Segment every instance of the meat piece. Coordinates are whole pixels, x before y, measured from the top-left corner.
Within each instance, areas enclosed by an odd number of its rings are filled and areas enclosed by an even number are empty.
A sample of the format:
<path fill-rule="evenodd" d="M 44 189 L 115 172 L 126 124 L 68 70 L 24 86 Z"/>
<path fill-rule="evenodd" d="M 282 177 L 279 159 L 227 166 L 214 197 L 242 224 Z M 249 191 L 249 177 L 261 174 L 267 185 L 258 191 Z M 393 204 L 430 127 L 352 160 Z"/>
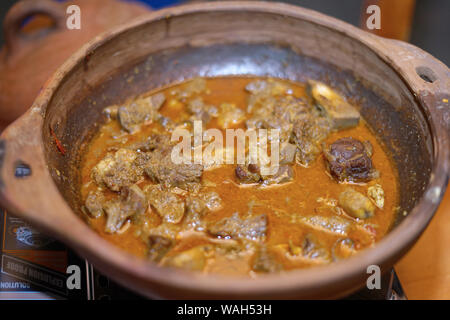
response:
<path fill-rule="evenodd" d="M 213 250 L 212 246 L 208 245 L 201 245 L 182 252 L 178 253 L 167 258 L 163 263 L 166 266 L 174 267 L 194 271 L 202 271 L 206 264 L 208 257 L 213 254 Z"/>
<path fill-rule="evenodd" d="M 262 94 L 274 96 L 287 94 L 291 94 L 291 89 L 286 83 L 271 78 L 266 80 L 256 80 L 249 83 L 245 88 L 245 90 L 252 94 Z"/>
<path fill-rule="evenodd" d="M 171 248 L 173 245 L 173 240 L 169 239 L 170 238 L 155 235 L 151 235 L 149 238 L 149 245 L 148 258 L 153 261 L 155 262 L 159 262 L 167 253 Z"/>
<path fill-rule="evenodd" d="M 300 222 L 314 229 L 325 232 L 338 235 L 347 235 L 351 224 L 347 219 L 342 218 L 338 216 L 324 216 L 314 215 L 312 216 L 301 216 L 297 218 Z"/>
<path fill-rule="evenodd" d="M 293 129 L 293 133 L 290 141 L 297 146 L 296 161 L 299 165 L 307 166 L 316 159 L 322 150 L 321 143 L 326 139 L 330 132 L 330 122 L 325 118 L 310 116 L 305 116 L 295 121 Z"/>
<path fill-rule="evenodd" d="M 255 217 L 245 219 L 241 219 L 237 213 L 234 213 L 231 217 L 225 218 L 212 225 L 208 227 L 208 231 L 210 234 L 219 238 L 228 239 L 232 238 L 235 239 L 244 239 L 256 241 L 264 241 L 266 236 L 267 228 L 267 218 L 265 214 L 260 215 Z"/>
<path fill-rule="evenodd" d="M 275 129 L 279 130 L 279 136 L 281 141 L 286 141 L 290 136 L 293 128 L 293 124 L 290 122 L 282 118 L 278 117 L 274 115 L 269 116 L 271 117 L 265 119 L 261 119 L 258 125 L 257 124 L 257 128 L 262 129 Z"/>
<path fill-rule="evenodd" d="M 365 144 L 357 140 L 347 136 L 336 141 L 328 148 L 324 149 L 325 158 L 329 172 L 338 182 L 365 182 L 377 177 L 378 173 L 373 167 L 372 162 L 370 158 L 371 154 L 371 146 L 369 142 Z"/>
<path fill-rule="evenodd" d="M 171 141 L 171 137 L 170 135 L 155 133 L 153 133 L 149 135 L 145 141 L 133 143 L 130 147 L 130 149 L 136 150 L 142 152 L 148 152 L 153 151 L 157 149 L 161 150 L 170 148 L 173 144 Z"/>
<path fill-rule="evenodd" d="M 320 82 L 310 80 L 308 83 L 307 90 L 316 105 L 323 110 L 333 123 L 333 129 L 340 130 L 358 126 L 360 115 L 356 108 L 351 105 L 341 96 L 326 85 Z"/>
<path fill-rule="evenodd" d="M 134 185 L 129 188 L 123 188 L 121 191 L 121 195 L 120 199 L 113 200 L 109 201 L 104 205 L 104 209 L 107 215 L 107 219 L 106 224 L 105 231 L 109 233 L 114 233 L 118 231 L 122 226 L 126 220 L 134 215 L 142 214 L 146 211 L 148 206 L 145 195 L 142 191 L 137 185 Z"/>
<path fill-rule="evenodd" d="M 205 231 L 205 224 L 202 219 L 208 209 L 207 208 L 204 201 L 198 198 L 192 197 L 188 197 L 186 200 L 186 215 L 184 221 L 184 223 L 187 229 L 192 229 L 198 231 Z"/>
<path fill-rule="evenodd" d="M 279 167 L 276 174 L 269 176 L 263 176 L 263 184 L 266 185 L 277 184 L 281 184 L 286 183 L 292 181 L 294 176 L 294 172 L 292 167 L 288 165 L 281 165 L 283 166 L 279 166 Z"/>
<path fill-rule="evenodd" d="M 237 165 L 235 170 L 235 174 L 237 178 L 241 184 L 246 184 L 257 183 L 261 181 L 261 176 L 259 173 L 259 167 L 255 164 L 250 164 L 248 165 Z"/>
<path fill-rule="evenodd" d="M 264 102 L 259 108 L 255 109 L 250 119 L 245 122 L 248 129 L 276 129 L 280 130 L 280 140 L 285 141 L 289 139 L 293 128 L 293 124 L 296 120 L 305 116 L 309 112 L 308 108 L 302 100 L 291 97 L 286 98 L 281 96 L 280 98 L 276 98 L 268 104 Z"/>
<path fill-rule="evenodd" d="M 276 97 L 272 93 L 273 80 L 271 82 L 264 80 L 257 80 L 250 83 L 246 86 L 246 90 L 251 93 L 248 100 L 247 113 L 255 112 L 255 116 L 258 118 L 263 119 L 262 113 L 272 113 L 276 101 Z"/>
<path fill-rule="evenodd" d="M 282 142 L 290 138 L 293 124 L 301 115 L 309 112 L 310 108 L 302 99 L 298 99 L 290 95 L 292 93 L 292 89 L 284 83 L 272 80 L 259 80 L 250 83 L 245 89 L 251 93 L 249 99 L 247 111 L 252 114 L 250 119 L 246 121 L 247 128 L 250 129 L 262 128 L 267 129 L 276 129 L 280 130 L 280 138 Z"/>
<path fill-rule="evenodd" d="M 188 103 L 187 108 L 189 112 L 193 115 L 190 119 L 193 120 L 201 120 L 205 126 L 209 121 L 210 121 L 212 117 L 217 117 L 218 115 L 218 110 L 215 106 L 211 105 L 208 105 L 204 103 L 202 98 L 198 96 L 198 98 L 192 100 Z"/>
<path fill-rule="evenodd" d="M 286 97 L 282 97 L 278 98 L 274 107 L 273 114 L 275 118 L 279 118 L 284 120 L 290 123 L 293 123 L 299 119 L 304 117 L 311 113 L 311 107 L 307 105 L 307 104 L 303 99 L 299 98 L 295 98 L 292 96 L 288 96 Z"/>
<path fill-rule="evenodd" d="M 184 85 L 182 89 L 178 89 L 171 94 L 175 96 L 175 98 L 176 98 L 184 102 L 186 101 L 186 99 L 191 97 L 195 95 L 201 94 L 207 90 L 206 84 L 206 80 L 202 78 L 195 78 L 190 81 Z"/>
<path fill-rule="evenodd" d="M 108 233 L 114 233 L 118 231 L 129 216 L 128 217 L 128 212 L 122 212 L 121 208 L 121 204 L 120 201 L 109 201 L 104 205 L 104 209 L 106 213 L 107 217 L 106 225 L 104 230 Z"/>
<path fill-rule="evenodd" d="M 163 127 L 169 132 L 173 132 L 176 126 L 175 122 L 171 119 L 169 117 L 163 116 L 161 115 L 158 119 L 158 123 Z"/>
<path fill-rule="evenodd" d="M 266 128 L 265 120 L 273 117 L 273 113 L 275 102 L 276 104 L 276 99 L 274 99 L 271 104 L 265 104 L 259 107 L 254 110 L 251 117 L 247 120 L 246 121 L 246 125 L 247 129 L 251 129 Z"/>
<path fill-rule="evenodd" d="M 94 191 L 90 191 L 87 198 L 85 202 L 85 206 L 89 213 L 91 217 L 95 218 L 99 218 L 103 213 L 103 205 L 105 201 L 103 194 L 98 190 Z"/>
<path fill-rule="evenodd" d="M 141 125 L 145 123 L 150 123 L 158 119 L 159 115 L 158 111 L 161 107 L 165 101 L 165 97 L 163 93 L 159 93 L 148 97 L 139 99 L 134 101 L 127 105 L 119 107 L 118 112 L 118 119 L 121 125 L 124 129 L 130 133 L 134 133 L 138 131 Z"/>
<path fill-rule="evenodd" d="M 144 168 L 145 172 L 154 182 L 163 184 L 168 187 L 173 187 L 188 188 L 191 184 L 200 182 L 203 171 L 203 166 L 199 164 L 174 164 L 171 158 L 171 149 L 163 150 L 158 149 L 152 153 Z"/>
<path fill-rule="evenodd" d="M 331 258 L 330 257 L 330 252 L 326 249 L 325 245 L 324 247 L 313 234 L 307 234 L 304 239 L 302 245 L 302 252 L 303 256 L 308 258 L 311 259 L 316 259 L 321 262 L 330 262 Z"/>
<path fill-rule="evenodd" d="M 135 183 L 142 178 L 143 171 L 140 167 L 136 165 L 135 161 L 137 157 L 137 152 L 123 148 L 118 150 L 113 154 L 109 154 L 94 167 L 91 174 L 95 182 L 99 185 L 104 185 L 113 191 L 119 191 L 121 187 L 128 187 Z"/>
<path fill-rule="evenodd" d="M 224 129 L 235 126 L 239 124 L 245 120 L 245 112 L 236 106 L 236 105 L 228 103 L 223 103 L 220 107 L 220 113 L 218 117 L 217 122 L 219 126 L 220 127 Z"/>
<path fill-rule="evenodd" d="M 174 243 L 178 234 L 181 230 L 181 226 L 178 224 L 168 223 L 163 221 L 161 224 L 156 227 L 150 229 L 148 232 L 149 237 L 157 237 L 155 236 L 166 238 L 172 241 Z"/>
<path fill-rule="evenodd" d="M 128 188 L 123 188 L 121 191 L 121 197 L 126 200 L 123 206 L 124 210 L 130 211 L 134 215 L 139 215 L 145 213 L 148 207 L 148 202 L 147 204 L 146 196 L 139 186 L 135 185 Z"/>
<path fill-rule="evenodd" d="M 355 218 L 364 219 L 368 218 L 373 217 L 375 210 L 375 206 L 367 197 L 351 188 L 346 188 L 346 190 L 339 195 L 339 204 L 346 213 Z"/>
<path fill-rule="evenodd" d="M 164 222 L 171 223 L 179 223 L 182 219 L 184 215 L 185 209 L 185 205 L 184 201 L 170 191 L 164 190 L 158 185 L 151 185 L 146 187 L 145 187 L 144 191 L 150 204 L 155 208 L 157 212 Z"/>
<path fill-rule="evenodd" d="M 378 208 L 382 209 L 384 206 L 384 191 L 381 185 L 377 184 L 376 184 L 369 187 L 367 193 L 369 197 L 375 204 Z"/>
<path fill-rule="evenodd" d="M 267 273 L 274 273 L 283 270 L 283 265 L 279 263 L 274 255 L 268 250 L 266 246 L 260 246 L 257 250 L 253 259 L 252 270 L 256 272 Z"/>
<path fill-rule="evenodd" d="M 220 210 L 218 209 L 222 208 L 222 200 L 219 195 L 215 192 L 211 191 L 203 194 L 200 194 L 199 197 L 203 200 L 205 205 L 209 210 L 213 211 Z"/>
<path fill-rule="evenodd" d="M 280 164 L 293 164 L 295 160 L 295 156 L 297 148 L 296 145 L 286 142 L 284 142 L 280 147 L 280 156 L 279 158 Z"/>
<path fill-rule="evenodd" d="M 203 170 L 203 166 L 198 164 L 177 164 L 173 163 L 171 156 L 172 149 L 174 144 L 170 140 L 170 136 L 161 134 L 153 134 L 144 142 L 133 146 L 141 151 L 151 151 L 149 152 L 145 152 L 140 155 L 137 162 L 138 166 L 144 170 L 148 177 L 156 183 L 160 183 L 167 187 L 178 187 L 191 190 L 195 188 L 194 184 L 199 183 Z"/>
<path fill-rule="evenodd" d="M 187 213 L 197 214 L 201 216 L 203 216 L 207 210 L 207 209 L 206 205 L 204 201 L 198 198 L 192 197 L 188 197 L 186 200 L 186 205 Z"/>

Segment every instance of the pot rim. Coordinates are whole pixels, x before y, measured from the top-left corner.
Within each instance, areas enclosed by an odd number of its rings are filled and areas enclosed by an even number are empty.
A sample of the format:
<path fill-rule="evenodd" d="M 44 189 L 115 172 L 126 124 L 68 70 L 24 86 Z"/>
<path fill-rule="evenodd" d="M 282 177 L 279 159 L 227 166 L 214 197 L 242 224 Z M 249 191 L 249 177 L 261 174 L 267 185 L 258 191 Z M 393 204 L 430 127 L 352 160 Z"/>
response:
<path fill-rule="evenodd" d="M 135 277 L 180 288 L 195 289 L 203 292 L 226 293 L 232 294 L 251 293 L 257 294 L 267 290 L 272 294 L 288 290 L 312 289 L 351 279 L 356 274 L 366 273 L 367 266 L 374 264 L 383 265 L 386 261 L 393 262 L 415 242 L 428 224 L 437 209 L 448 182 L 449 143 L 447 134 L 440 126 L 437 115 L 430 114 L 428 125 L 433 139 L 434 160 L 432 167 L 431 178 L 423 196 L 405 219 L 372 248 L 365 250 L 354 257 L 325 266 L 308 269 L 293 270 L 283 274 L 261 276 L 256 279 L 246 278 L 223 277 L 215 275 L 201 275 L 177 269 L 161 268 L 152 263 L 136 257 L 116 248 L 105 240 L 100 244 L 103 250 L 97 249 L 85 239 L 76 239 L 75 234 L 58 235 L 63 240 L 71 244 L 84 255 L 95 260 L 102 260 L 114 265 L 115 270 L 108 273 L 117 274 L 117 270 L 125 271 L 130 277 Z M 313 11 L 295 6 L 279 3 L 240 1 L 238 2 L 219 2 L 196 4 L 189 4 L 156 11 L 98 36 L 80 49 L 60 67 L 44 86 L 29 112 L 23 117 L 31 117 L 37 114 L 45 114 L 48 105 L 62 80 L 95 49 L 116 37 L 134 28 L 170 17 L 186 15 L 199 12 L 222 11 L 248 11 L 277 14 L 307 21 L 334 30 L 362 43 L 378 56 L 382 61 L 395 71 L 413 94 L 418 95 L 417 88 L 412 88 L 407 79 L 398 72 L 403 68 L 395 62 L 395 58 L 389 52 L 385 53 L 373 44 L 388 41 L 369 34 L 346 23 Z M 429 111 L 430 107 L 418 102 L 422 110 Z M 59 201 L 67 202 L 62 195 L 58 192 Z M 102 238 L 86 225 L 86 229 Z M 42 125 L 39 130 L 42 145 Z M 72 215 L 77 215 L 68 206 Z M 51 179 L 55 188 L 55 182 Z"/>

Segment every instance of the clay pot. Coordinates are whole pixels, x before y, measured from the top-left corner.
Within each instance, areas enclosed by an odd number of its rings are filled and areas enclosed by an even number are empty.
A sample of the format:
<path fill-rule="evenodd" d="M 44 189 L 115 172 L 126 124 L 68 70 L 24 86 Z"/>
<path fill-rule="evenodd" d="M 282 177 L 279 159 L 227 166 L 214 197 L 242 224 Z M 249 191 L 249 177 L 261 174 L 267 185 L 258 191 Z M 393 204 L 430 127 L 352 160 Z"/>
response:
<path fill-rule="evenodd" d="M 0 201 L 7 209 L 69 245 L 101 271 L 128 288 L 150 297 L 181 298 L 334 298 L 348 294 L 366 284 L 369 266 L 376 265 L 385 273 L 408 251 L 426 227 L 439 205 L 449 180 L 450 146 L 449 70 L 445 65 L 420 49 L 402 42 L 380 38 L 338 20 L 313 11 L 279 3 L 231 1 L 181 6 L 154 12 L 99 37 L 81 49 L 62 65 L 47 82 L 30 110 L 6 129 L 0 137 Z M 203 275 L 182 270 L 159 267 L 151 262 L 134 256 L 114 246 L 91 229 L 81 218 L 79 167 L 89 139 L 96 133 L 103 109 L 107 106 L 184 79 L 199 76 L 228 76 L 232 75 L 272 76 L 297 81 L 312 79 L 328 83 L 348 97 L 357 101 L 364 119 L 389 151 L 398 170 L 400 191 L 399 208 L 401 213 L 392 231 L 372 248 L 365 250 L 350 258 L 327 266 L 263 276 L 254 279 Z M 64 153 L 58 147 L 58 143 L 65 147 Z"/>
<path fill-rule="evenodd" d="M 82 0 L 60 3 L 48 0 L 19 1 L 12 7 L 5 18 L 3 26 L 5 44 L 0 53 L 0 115 L 0 128 L 16 119 L 29 108 L 44 83 L 57 68 L 78 49 L 89 40 L 100 33 L 120 24 L 128 22 L 136 17 L 150 12 L 148 8 L 135 3 L 127 3 L 115 0 Z M 54 25 L 31 35 L 22 32 L 21 25 L 25 19 L 38 14 L 43 15 Z M 66 26 L 66 9 L 71 3 L 79 6 L 81 10 L 81 30 L 69 30 Z M 39 23 L 34 23 L 38 27 Z"/>

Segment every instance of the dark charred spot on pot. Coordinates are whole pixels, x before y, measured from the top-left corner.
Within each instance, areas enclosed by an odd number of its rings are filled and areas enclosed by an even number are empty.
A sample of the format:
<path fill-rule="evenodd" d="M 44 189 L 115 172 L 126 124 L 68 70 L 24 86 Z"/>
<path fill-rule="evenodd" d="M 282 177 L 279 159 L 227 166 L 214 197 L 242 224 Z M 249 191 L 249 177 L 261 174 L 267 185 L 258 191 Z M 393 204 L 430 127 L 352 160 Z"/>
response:
<path fill-rule="evenodd" d="M 31 167 L 27 164 L 22 161 L 17 161 L 14 167 L 14 174 L 16 178 L 27 178 L 25 177 L 31 176 L 32 172 Z"/>
<path fill-rule="evenodd" d="M 424 66 L 419 66 L 415 68 L 416 72 L 425 82 L 432 83 L 437 80 L 437 77 L 433 70 L 428 67 Z"/>

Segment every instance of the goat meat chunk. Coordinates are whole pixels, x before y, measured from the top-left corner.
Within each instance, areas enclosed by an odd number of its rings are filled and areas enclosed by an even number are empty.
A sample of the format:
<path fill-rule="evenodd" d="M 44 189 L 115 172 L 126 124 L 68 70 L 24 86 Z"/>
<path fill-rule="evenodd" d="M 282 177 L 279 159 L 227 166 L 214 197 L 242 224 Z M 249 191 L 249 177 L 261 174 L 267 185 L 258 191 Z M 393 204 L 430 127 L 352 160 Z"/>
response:
<path fill-rule="evenodd" d="M 157 212 L 164 222 L 171 223 L 179 223 L 182 219 L 184 215 L 185 209 L 185 205 L 184 201 L 177 196 L 171 192 L 167 190 L 163 190 L 160 185 L 150 185 L 145 188 L 144 191 L 150 204 L 155 208 Z"/>
<path fill-rule="evenodd" d="M 199 197 L 204 201 L 205 205 L 209 210 L 214 211 L 218 210 L 223 207 L 222 206 L 222 200 L 218 194 L 217 192 L 211 191 L 212 192 L 207 192 L 203 194 L 200 194 Z"/>
<path fill-rule="evenodd" d="M 370 158 L 371 152 L 371 146 L 369 142 L 364 143 L 350 137 L 346 137 L 335 141 L 330 147 L 325 150 L 325 158 L 329 172 L 338 182 L 366 182 L 378 176 L 378 172 L 374 169 Z"/>
<path fill-rule="evenodd" d="M 299 165 L 307 166 L 316 159 L 316 158 L 320 153 L 322 149 L 321 144 L 328 136 L 330 132 L 330 124 L 327 118 L 308 116 L 304 116 L 296 121 L 294 124 L 291 142 L 297 146 L 296 161 Z"/>
<path fill-rule="evenodd" d="M 97 190 L 95 191 L 90 191 L 87 198 L 85 202 L 85 206 L 91 217 L 95 218 L 99 218 L 103 213 L 103 205 L 105 200 L 103 194 Z"/>
<path fill-rule="evenodd" d="M 215 106 L 211 105 L 205 104 L 202 98 L 198 97 L 190 101 L 187 106 L 188 111 L 193 115 L 190 118 L 191 121 L 199 120 L 203 122 L 203 125 L 205 125 L 210 121 L 212 117 L 217 117 L 218 115 L 218 110 Z"/>
<path fill-rule="evenodd" d="M 277 184 L 281 184 L 286 183 L 292 180 L 294 176 L 294 172 L 292 167 L 288 165 L 283 165 L 281 166 L 280 166 L 275 174 L 270 176 L 263 176 L 263 180 L 264 180 L 263 184 L 266 185 Z"/>
<path fill-rule="evenodd" d="M 171 136 L 166 134 L 152 133 L 144 141 L 140 141 L 130 145 L 129 149 L 135 150 L 139 152 L 151 152 L 157 150 L 162 150 L 170 148 L 173 144 L 171 141 Z"/>
<path fill-rule="evenodd" d="M 185 218 L 183 222 L 187 229 L 192 229 L 201 232 L 205 230 L 205 223 L 202 219 L 205 214 L 208 210 L 204 201 L 201 199 L 193 197 L 188 197 L 186 200 L 186 214 Z"/>
<path fill-rule="evenodd" d="M 142 191 L 137 185 L 134 185 L 129 188 L 123 188 L 121 191 L 121 197 L 118 199 L 112 200 L 105 203 L 104 207 L 107 217 L 106 225 L 105 230 L 108 233 L 114 233 L 120 230 L 126 220 L 134 215 L 138 214 L 142 214 L 146 211 L 148 206 L 145 195 Z"/>
<path fill-rule="evenodd" d="M 195 78 L 190 81 L 184 85 L 182 89 L 178 89 L 174 90 L 171 94 L 177 99 L 183 102 L 185 102 L 187 98 L 200 94 L 206 91 L 207 91 L 206 80 L 202 78 Z"/>
<path fill-rule="evenodd" d="M 148 97 L 136 100 L 127 105 L 119 107 L 118 112 L 118 119 L 121 125 L 124 129 L 130 133 L 134 133 L 138 131 L 141 125 L 145 123 L 150 123 L 158 119 L 159 115 L 158 111 L 161 107 L 165 101 L 165 97 L 163 93 L 159 93 Z"/>
<path fill-rule="evenodd" d="M 104 185 L 110 189 L 110 190 L 118 192 L 121 188 L 130 186 L 142 178 L 143 171 L 135 162 L 138 156 L 137 152 L 123 148 L 118 150 L 113 154 L 109 154 L 94 167 L 92 171 L 92 177 L 98 185 Z"/>
<path fill-rule="evenodd" d="M 165 150 L 157 150 L 151 154 L 149 161 L 145 164 L 145 172 L 154 182 L 162 184 L 168 187 L 173 187 L 188 188 L 190 184 L 199 182 L 203 173 L 203 166 L 199 164 L 183 164 L 185 163 L 177 164 L 173 163 L 171 156 L 171 149 Z"/>
<path fill-rule="evenodd" d="M 280 158 L 279 156 L 280 164 L 293 164 L 295 160 L 295 156 L 297 148 L 296 145 L 286 142 L 282 144 L 281 143 Z"/>
<path fill-rule="evenodd" d="M 226 129 L 235 126 L 239 124 L 245 120 L 245 112 L 239 108 L 234 104 L 226 103 L 224 103 L 220 105 L 220 115 L 218 118 L 217 123 L 221 128 Z"/>
<path fill-rule="evenodd" d="M 248 165 L 237 165 L 235 170 L 235 174 L 241 184 L 247 184 L 256 183 L 260 182 L 261 178 L 258 165 L 254 164 L 250 164 Z"/>
<path fill-rule="evenodd" d="M 228 239 L 232 238 L 252 240 L 255 241 L 262 241 L 265 239 L 267 230 L 267 218 L 265 214 L 260 215 L 252 218 L 242 219 L 235 212 L 231 217 L 225 218 L 210 226 L 209 225 L 208 231 L 210 234 L 219 238 Z"/>

